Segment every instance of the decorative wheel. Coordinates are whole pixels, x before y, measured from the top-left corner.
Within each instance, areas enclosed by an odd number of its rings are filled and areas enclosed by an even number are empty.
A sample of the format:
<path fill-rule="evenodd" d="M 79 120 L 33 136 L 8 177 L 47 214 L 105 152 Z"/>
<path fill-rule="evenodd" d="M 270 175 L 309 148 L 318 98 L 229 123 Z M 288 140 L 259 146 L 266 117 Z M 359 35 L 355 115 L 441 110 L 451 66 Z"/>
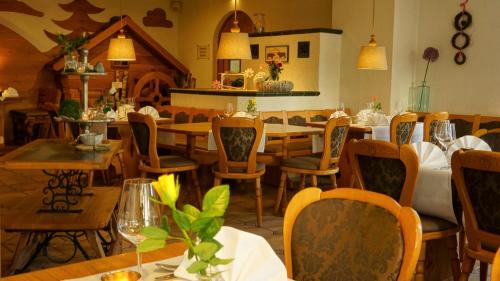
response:
<path fill-rule="evenodd" d="M 133 94 L 137 109 L 149 105 L 155 107 L 170 104 L 170 93 L 169 89 L 176 86 L 176 84 L 172 78 L 172 77 L 162 72 L 150 72 L 141 77 L 134 87 Z"/>

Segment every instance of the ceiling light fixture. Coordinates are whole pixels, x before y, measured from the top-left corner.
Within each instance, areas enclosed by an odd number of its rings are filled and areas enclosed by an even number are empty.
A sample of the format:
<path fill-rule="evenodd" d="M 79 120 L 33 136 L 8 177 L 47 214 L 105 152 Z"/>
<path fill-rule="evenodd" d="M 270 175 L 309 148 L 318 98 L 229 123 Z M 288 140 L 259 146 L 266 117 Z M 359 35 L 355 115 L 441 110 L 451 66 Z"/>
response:
<path fill-rule="evenodd" d="M 249 40 L 248 33 L 241 33 L 240 28 L 238 24 L 236 4 L 236 0 L 234 0 L 234 19 L 233 24 L 231 28 L 231 32 L 223 32 L 221 35 L 217 55 L 217 59 L 251 59 L 250 43 Z"/>
<path fill-rule="evenodd" d="M 121 27 L 120 32 L 116 38 L 111 39 L 109 44 L 108 51 L 107 60 L 114 61 L 136 61 L 135 51 L 132 39 L 126 38 L 123 27 L 122 16 L 122 4 L 121 0 L 120 1 L 120 25 Z"/>
<path fill-rule="evenodd" d="M 387 70 L 387 66 L 386 51 L 385 47 L 381 46 L 377 46 L 374 32 L 375 14 L 375 0 L 373 0 L 372 19 L 372 29 L 369 42 L 367 46 L 361 46 L 360 52 L 358 58 L 357 69 L 368 70 Z"/>

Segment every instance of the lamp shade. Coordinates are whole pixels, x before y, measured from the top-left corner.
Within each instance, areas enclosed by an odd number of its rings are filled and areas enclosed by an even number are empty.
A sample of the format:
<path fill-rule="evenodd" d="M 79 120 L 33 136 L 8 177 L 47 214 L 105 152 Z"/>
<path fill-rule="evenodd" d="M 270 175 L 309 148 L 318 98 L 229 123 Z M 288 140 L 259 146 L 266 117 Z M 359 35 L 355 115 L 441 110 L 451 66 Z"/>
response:
<path fill-rule="evenodd" d="M 367 46 L 362 46 L 359 53 L 357 65 L 357 69 L 370 70 L 387 70 L 387 66 L 386 51 L 385 47 L 377 46 L 374 36 L 375 35 L 371 35 L 371 40 Z"/>
<path fill-rule="evenodd" d="M 132 39 L 125 38 L 127 37 L 122 33 L 116 38 L 111 39 L 109 44 L 108 51 L 107 60 L 114 61 L 135 61 L 136 59 L 134 47 Z"/>
<path fill-rule="evenodd" d="M 217 56 L 218 59 L 251 59 L 251 55 L 249 38 L 247 33 L 231 32 L 223 32 L 221 36 L 218 49 Z"/>

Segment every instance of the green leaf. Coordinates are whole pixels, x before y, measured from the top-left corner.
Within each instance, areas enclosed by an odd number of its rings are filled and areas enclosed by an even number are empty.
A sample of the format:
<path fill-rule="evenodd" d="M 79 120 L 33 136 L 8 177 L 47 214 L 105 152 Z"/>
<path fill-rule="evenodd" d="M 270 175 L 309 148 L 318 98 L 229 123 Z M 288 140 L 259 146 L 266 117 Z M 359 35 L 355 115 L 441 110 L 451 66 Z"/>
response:
<path fill-rule="evenodd" d="M 214 266 L 219 265 L 226 265 L 232 262 L 235 259 L 224 259 L 218 258 L 214 256 L 209 262 L 209 264 Z"/>
<path fill-rule="evenodd" d="M 149 226 L 141 229 L 141 234 L 145 236 L 147 238 L 157 239 L 161 239 L 165 240 L 168 236 L 168 232 L 161 228 L 153 226 Z"/>
<path fill-rule="evenodd" d="M 179 228 L 185 231 L 189 231 L 190 227 L 191 229 L 191 224 L 188 217 L 184 212 L 174 209 L 173 212 L 173 218 Z"/>
<path fill-rule="evenodd" d="M 156 250 L 165 247 L 166 241 L 165 239 L 160 239 L 148 238 L 150 239 L 146 239 L 137 246 L 137 251 L 140 252 L 147 252 Z"/>
<path fill-rule="evenodd" d="M 221 218 L 200 218 L 193 222 L 191 226 L 193 231 L 197 233 L 197 234 L 200 239 L 204 239 L 213 238 L 219 231 L 223 224 L 224 220 Z"/>
<path fill-rule="evenodd" d="M 208 191 L 205 195 L 203 199 L 203 204 L 202 211 L 208 211 L 213 212 L 214 216 L 223 216 L 226 210 L 229 203 L 230 196 L 229 185 L 222 185 L 220 186 L 214 187 Z"/>
<path fill-rule="evenodd" d="M 207 263 L 203 261 L 196 261 L 187 268 L 187 272 L 194 274 L 206 269 L 208 267 L 208 263 Z"/>
<path fill-rule="evenodd" d="M 164 230 L 168 233 L 172 232 L 171 231 L 170 225 L 168 220 L 168 216 L 164 215 L 162 218 L 161 222 L 160 227 L 161 228 Z"/>
<path fill-rule="evenodd" d="M 192 259 L 194 255 L 193 251 L 192 251 L 190 247 L 188 250 L 188 259 Z"/>
<path fill-rule="evenodd" d="M 202 259 L 200 260 L 208 261 L 212 259 L 212 258 L 219 249 L 218 245 L 214 243 L 208 242 L 201 242 L 201 243 L 194 247 L 194 253 Z"/>
<path fill-rule="evenodd" d="M 183 210 L 186 215 L 188 216 L 190 223 L 191 223 L 197 219 L 198 219 L 200 215 L 200 211 L 195 207 L 189 204 L 187 204 L 183 206 Z"/>

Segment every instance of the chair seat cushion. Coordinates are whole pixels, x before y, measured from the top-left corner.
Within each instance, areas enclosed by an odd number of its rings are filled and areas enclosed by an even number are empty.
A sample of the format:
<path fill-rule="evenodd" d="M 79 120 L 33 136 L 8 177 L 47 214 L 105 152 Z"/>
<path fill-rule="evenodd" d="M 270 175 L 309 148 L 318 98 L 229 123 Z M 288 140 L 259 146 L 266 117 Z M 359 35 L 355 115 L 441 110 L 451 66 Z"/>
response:
<path fill-rule="evenodd" d="M 300 156 L 302 157 L 297 157 L 285 159 L 281 162 L 281 166 L 284 167 L 303 169 L 312 170 L 317 170 L 319 169 L 320 163 L 321 158 L 312 156 Z"/>
<path fill-rule="evenodd" d="M 229 173 L 246 173 L 246 168 L 230 168 L 229 171 Z M 257 162 L 256 165 L 256 173 L 261 171 L 265 169 L 265 164 L 263 163 Z M 218 172 L 219 170 L 218 162 L 213 165 L 213 171 Z"/>
<path fill-rule="evenodd" d="M 160 161 L 160 167 L 163 168 L 176 168 L 184 166 L 197 165 L 197 163 L 193 160 L 182 156 L 174 155 L 169 155 L 167 156 L 163 156 L 159 157 Z"/>
<path fill-rule="evenodd" d="M 292 142 L 288 144 L 288 149 L 289 151 L 302 150 L 312 150 L 312 143 L 310 142 Z M 282 144 L 270 144 L 265 146 L 265 152 L 268 153 L 277 153 L 282 152 Z"/>
<path fill-rule="evenodd" d="M 428 232 L 443 231 L 457 227 L 457 225 L 451 222 L 436 217 L 424 215 L 419 215 L 421 220 L 422 226 L 422 231 L 424 232 Z"/>

